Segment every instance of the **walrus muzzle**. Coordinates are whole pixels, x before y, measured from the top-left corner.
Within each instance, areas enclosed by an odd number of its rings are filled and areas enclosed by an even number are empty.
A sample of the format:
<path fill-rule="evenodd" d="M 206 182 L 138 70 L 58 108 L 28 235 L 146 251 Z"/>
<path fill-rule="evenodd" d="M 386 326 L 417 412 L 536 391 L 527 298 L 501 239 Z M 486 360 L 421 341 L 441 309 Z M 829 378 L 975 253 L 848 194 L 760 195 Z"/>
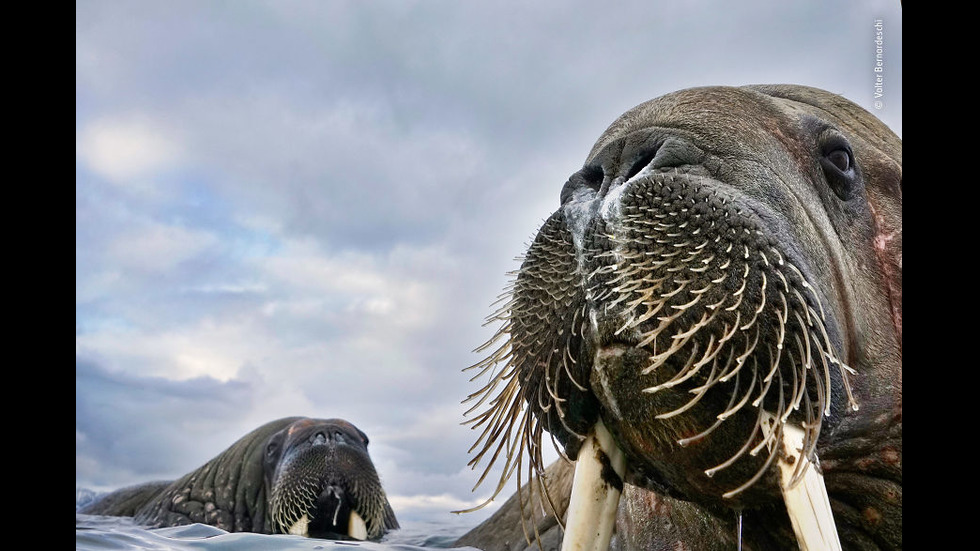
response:
<path fill-rule="evenodd" d="M 475 426 L 485 425 L 473 463 L 492 451 L 490 465 L 504 451 L 506 464 L 497 492 L 518 463 L 528 459 L 536 473 L 542 471 L 541 439 L 547 431 L 571 460 L 606 449 L 596 456 L 620 469 L 595 468 L 609 489 L 624 482 L 695 503 L 722 517 L 726 511 L 768 511 L 779 506 L 782 494 L 822 464 L 836 509 L 847 518 L 844 504 L 859 488 L 873 493 L 874 512 L 888 521 L 871 527 L 838 520 L 842 538 L 874 539 L 884 548 L 901 544 L 901 466 L 883 459 L 882 450 L 901 449 L 901 142 L 875 118 L 838 96 L 801 86 L 687 89 L 644 104 L 623 115 L 599 138 L 582 169 L 571 176 L 560 193 L 560 207 L 542 225 L 526 253 L 504 306 L 491 317 L 503 324 L 492 342 L 501 344 L 475 367 L 490 381 L 472 396 Z M 758 535 L 760 549 L 794 540 L 784 511 Z M 831 476 L 846 473 L 856 484 L 839 492 Z M 783 445 L 791 433 L 800 437 L 794 453 Z"/>
<path fill-rule="evenodd" d="M 274 531 L 320 538 L 377 539 L 386 530 L 397 526 L 374 467 L 367 453 L 367 436 L 352 425 L 341 420 L 332 420 L 325 423 L 297 423 L 284 429 L 269 440 L 266 451 L 266 474 L 271 492 L 269 513 Z"/>

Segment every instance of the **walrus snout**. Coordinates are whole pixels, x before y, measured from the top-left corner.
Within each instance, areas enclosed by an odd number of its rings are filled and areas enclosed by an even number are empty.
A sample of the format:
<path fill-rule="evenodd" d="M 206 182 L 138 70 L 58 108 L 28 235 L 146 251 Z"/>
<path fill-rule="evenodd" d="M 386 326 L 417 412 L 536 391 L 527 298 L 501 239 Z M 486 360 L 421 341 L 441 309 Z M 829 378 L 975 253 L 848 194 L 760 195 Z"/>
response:
<path fill-rule="evenodd" d="M 700 165 L 705 159 L 705 153 L 688 138 L 676 135 L 676 131 L 668 131 L 664 129 L 643 129 L 608 143 L 599 150 L 583 168 L 570 176 L 564 185 L 560 194 L 560 204 L 564 206 L 574 199 L 579 202 L 595 199 L 601 200 L 622 185 L 629 184 L 632 179 L 654 170 Z"/>
<path fill-rule="evenodd" d="M 367 450 L 368 437 L 353 425 L 343 420 L 328 420 L 316 423 L 300 423 L 289 427 L 270 440 L 267 472 L 273 492 L 271 498 L 271 515 L 275 531 L 314 537 L 328 537 L 344 536 L 360 540 L 380 537 L 384 531 L 398 526 Z"/>

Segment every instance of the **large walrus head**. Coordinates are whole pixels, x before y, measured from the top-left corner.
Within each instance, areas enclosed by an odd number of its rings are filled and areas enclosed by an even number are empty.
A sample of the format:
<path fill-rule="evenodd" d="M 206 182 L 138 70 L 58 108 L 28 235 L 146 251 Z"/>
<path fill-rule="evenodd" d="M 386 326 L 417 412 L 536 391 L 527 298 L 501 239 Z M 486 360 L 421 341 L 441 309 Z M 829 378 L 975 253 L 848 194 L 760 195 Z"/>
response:
<path fill-rule="evenodd" d="M 484 427 L 474 459 L 505 457 L 501 486 L 524 458 L 540 473 L 542 435 L 547 431 L 569 458 L 576 459 L 591 436 L 608 433 L 612 441 L 601 460 L 620 464 L 618 469 L 599 469 L 608 484 L 626 483 L 691 502 L 716 516 L 735 519 L 734 510 L 765 519 L 765 526 L 747 532 L 749 548 L 782 548 L 795 539 L 781 495 L 810 471 L 823 474 L 840 538 L 854 548 L 901 548 L 902 246 L 902 141 L 872 115 L 842 97 L 809 87 L 775 85 L 686 89 L 644 103 L 620 116 L 599 138 L 582 167 L 561 188 L 560 205 L 536 233 L 510 290 L 510 299 L 492 318 L 502 323 L 487 359 L 473 367 L 490 380 L 472 396 L 471 423 Z M 799 434 L 798 461 L 787 455 L 782 443 L 789 433 Z M 791 464 L 788 483 L 780 469 Z"/>
<path fill-rule="evenodd" d="M 321 420 L 301 418 L 272 435 L 264 448 L 264 468 L 266 485 L 270 492 L 268 517 L 273 532 L 332 538 L 344 536 L 354 539 L 376 539 L 389 529 L 399 527 L 367 450 L 368 437 L 351 423 L 340 419 Z"/>

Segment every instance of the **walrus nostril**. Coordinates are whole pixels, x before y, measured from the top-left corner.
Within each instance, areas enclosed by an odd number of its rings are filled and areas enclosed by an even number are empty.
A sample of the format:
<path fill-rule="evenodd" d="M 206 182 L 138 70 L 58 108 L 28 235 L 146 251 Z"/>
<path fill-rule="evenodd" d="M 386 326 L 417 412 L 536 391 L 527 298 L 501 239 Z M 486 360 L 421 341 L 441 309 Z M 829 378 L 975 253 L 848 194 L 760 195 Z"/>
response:
<path fill-rule="evenodd" d="M 309 438 L 312 445 L 321 445 L 326 443 L 327 439 L 323 432 L 318 432 Z"/>
<path fill-rule="evenodd" d="M 560 198 L 560 204 L 564 205 L 576 195 L 576 193 L 582 190 L 590 190 L 593 192 L 598 192 L 603 184 L 604 176 L 603 170 L 599 167 L 595 166 L 587 166 L 570 176 L 561 191 Z"/>
<path fill-rule="evenodd" d="M 629 170 L 625 176 L 624 181 L 628 181 L 646 167 L 653 161 L 657 154 L 658 148 L 652 148 L 639 157 L 631 166 Z"/>

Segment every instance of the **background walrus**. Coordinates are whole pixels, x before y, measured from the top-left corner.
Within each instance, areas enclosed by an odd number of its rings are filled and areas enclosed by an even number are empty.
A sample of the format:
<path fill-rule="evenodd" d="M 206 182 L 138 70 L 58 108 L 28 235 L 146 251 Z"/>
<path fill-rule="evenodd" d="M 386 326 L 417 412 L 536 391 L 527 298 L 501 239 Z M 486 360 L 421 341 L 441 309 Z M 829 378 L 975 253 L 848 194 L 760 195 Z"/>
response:
<path fill-rule="evenodd" d="M 138 523 L 151 527 L 173 526 L 194 523 L 209 524 L 231 532 L 284 533 L 329 538 L 377 539 L 386 531 L 399 526 L 367 451 L 368 437 L 351 423 L 341 419 L 317 419 L 290 417 L 270 422 L 252 431 L 201 467 L 173 482 L 153 482 L 120 489 L 77 511 L 83 514 L 119 516 L 133 516 Z"/>
<path fill-rule="evenodd" d="M 902 299 L 902 141 L 872 115 L 840 96 L 805 86 L 771 85 L 685 89 L 644 103 L 622 115 L 598 139 L 581 170 L 572 175 L 561 190 L 559 209 L 546 220 L 528 249 L 511 291 L 511 299 L 492 319 L 501 320 L 497 349 L 475 367 L 490 380 L 472 396 L 471 423 L 483 429 L 473 461 L 505 459 L 500 487 L 524 458 L 541 473 L 541 441 L 546 431 L 573 460 L 583 446 L 606 434 L 613 452 L 596 452 L 602 485 L 623 488 L 614 541 L 624 549 L 731 548 L 740 519 L 745 549 L 792 549 L 798 546 L 781 494 L 779 464 L 788 462 L 779 442 L 799 430 L 803 460 L 795 476 L 822 471 L 840 539 L 846 549 L 900 549 L 902 545 Z M 487 549 L 499 548 L 491 535 L 481 540 L 460 540 Z M 559 506 L 564 485 L 550 483 Z"/>

